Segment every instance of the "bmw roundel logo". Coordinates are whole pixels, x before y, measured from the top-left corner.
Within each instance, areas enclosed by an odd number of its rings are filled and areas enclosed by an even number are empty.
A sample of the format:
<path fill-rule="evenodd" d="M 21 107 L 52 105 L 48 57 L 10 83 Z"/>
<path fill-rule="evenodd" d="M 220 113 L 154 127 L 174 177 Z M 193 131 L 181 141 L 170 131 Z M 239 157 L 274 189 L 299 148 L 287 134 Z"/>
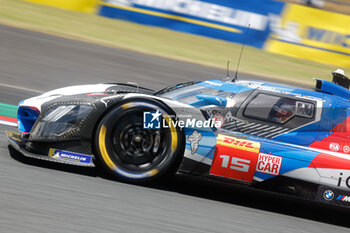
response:
<path fill-rule="evenodd" d="M 323 194 L 324 199 L 328 201 L 331 201 L 334 197 L 334 192 L 330 190 L 326 190 Z"/>

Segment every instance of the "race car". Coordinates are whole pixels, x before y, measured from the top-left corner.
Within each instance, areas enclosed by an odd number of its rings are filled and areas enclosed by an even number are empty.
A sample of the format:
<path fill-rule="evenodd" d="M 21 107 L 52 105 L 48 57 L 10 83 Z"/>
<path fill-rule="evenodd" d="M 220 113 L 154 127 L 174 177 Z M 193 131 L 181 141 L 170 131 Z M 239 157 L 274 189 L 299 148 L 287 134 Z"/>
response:
<path fill-rule="evenodd" d="M 29 157 L 80 166 L 96 166 L 124 181 L 134 183 L 154 182 L 175 173 L 185 173 L 254 187 L 293 195 L 332 204 L 348 206 L 350 202 L 350 131 L 348 126 L 350 111 L 350 91 L 335 83 L 317 79 L 315 91 L 259 81 L 250 81 L 225 79 L 183 83 L 156 91 L 140 87 L 136 84 L 106 83 L 102 84 L 73 86 L 55 90 L 20 102 L 18 108 L 18 132 L 7 132 L 8 141 L 16 150 Z"/>

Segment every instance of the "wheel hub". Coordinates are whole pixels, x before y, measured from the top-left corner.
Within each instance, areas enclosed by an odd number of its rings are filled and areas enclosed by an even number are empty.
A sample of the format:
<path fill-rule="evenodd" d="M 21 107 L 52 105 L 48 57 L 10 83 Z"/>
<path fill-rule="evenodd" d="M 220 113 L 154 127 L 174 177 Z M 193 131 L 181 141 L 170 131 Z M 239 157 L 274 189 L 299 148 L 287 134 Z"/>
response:
<path fill-rule="evenodd" d="M 133 139 L 134 143 L 138 144 L 142 142 L 143 140 L 142 136 L 138 134 L 134 136 Z"/>
<path fill-rule="evenodd" d="M 149 163 L 155 158 L 160 147 L 161 140 L 160 133 L 156 130 L 143 129 L 141 124 L 136 123 L 126 125 L 121 131 L 119 143 L 116 139 L 114 142 L 115 144 L 119 144 L 123 152 L 121 154 L 121 158 L 127 163 L 135 165 L 139 165 Z"/>

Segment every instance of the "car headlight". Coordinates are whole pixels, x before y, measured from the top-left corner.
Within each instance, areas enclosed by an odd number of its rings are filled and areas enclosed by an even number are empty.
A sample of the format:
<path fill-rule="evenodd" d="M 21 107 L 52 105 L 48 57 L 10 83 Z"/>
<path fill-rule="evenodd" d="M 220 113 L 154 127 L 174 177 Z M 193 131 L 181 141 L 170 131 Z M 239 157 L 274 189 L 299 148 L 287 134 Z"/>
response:
<path fill-rule="evenodd" d="M 34 127 L 31 133 L 31 138 L 39 138 L 54 139 L 71 130 L 77 127 L 80 121 L 88 116 L 88 115 L 94 108 L 90 105 L 57 105 L 52 107 L 44 113 L 40 120 Z"/>

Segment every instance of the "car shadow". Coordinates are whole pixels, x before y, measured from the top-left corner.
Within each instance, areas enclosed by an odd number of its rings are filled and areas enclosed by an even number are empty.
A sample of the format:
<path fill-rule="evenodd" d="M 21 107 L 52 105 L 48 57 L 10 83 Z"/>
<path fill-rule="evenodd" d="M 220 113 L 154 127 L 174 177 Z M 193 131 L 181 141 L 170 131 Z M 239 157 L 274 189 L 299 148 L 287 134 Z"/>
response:
<path fill-rule="evenodd" d="M 350 222 L 348 219 L 350 212 L 350 208 L 346 208 L 308 201 L 299 198 L 252 188 L 210 180 L 184 174 L 176 174 L 165 181 L 161 181 L 154 184 L 138 185 L 158 190 L 162 190 L 180 193 L 186 195 L 213 200 L 230 204 L 291 216 L 345 227 L 350 227 Z M 9 147 L 10 156 L 14 159 L 20 162 L 28 165 L 51 169 L 94 177 L 100 177 L 118 182 L 122 182 L 108 175 L 93 167 L 82 167 L 56 163 L 25 157 L 10 146 Z"/>

